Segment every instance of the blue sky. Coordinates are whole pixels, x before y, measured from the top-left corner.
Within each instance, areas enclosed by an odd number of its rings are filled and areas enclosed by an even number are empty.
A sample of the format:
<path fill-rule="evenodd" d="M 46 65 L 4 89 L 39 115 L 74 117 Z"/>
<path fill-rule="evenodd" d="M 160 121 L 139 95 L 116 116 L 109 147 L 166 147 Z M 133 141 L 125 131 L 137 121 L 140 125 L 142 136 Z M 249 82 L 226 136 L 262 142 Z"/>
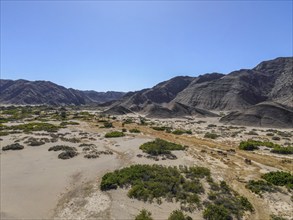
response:
<path fill-rule="evenodd" d="M 186 75 L 195 76 L 210 72 L 228 73 L 234 70 L 253 67 L 263 60 L 273 59 L 280 56 L 292 56 L 292 28 L 292 13 L 293 9 L 292 1 L 40 1 L 1 1 L 1 78 L 10 79 L 48 80 L 64 86 L 85 90 L 105 91 L 109 90 L 124 91 L 131 91 L 153 86 L 157 83 L 179 75 Z"/>

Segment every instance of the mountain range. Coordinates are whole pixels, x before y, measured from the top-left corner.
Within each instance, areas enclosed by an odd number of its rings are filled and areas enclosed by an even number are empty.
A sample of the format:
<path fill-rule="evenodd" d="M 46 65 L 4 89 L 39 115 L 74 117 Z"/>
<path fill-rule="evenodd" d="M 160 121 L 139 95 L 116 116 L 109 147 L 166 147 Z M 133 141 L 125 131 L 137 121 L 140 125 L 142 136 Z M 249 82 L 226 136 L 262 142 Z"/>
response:
<path fill-rule="evenodd" d="M 231 123 L 264 126 L 269 125 L 287 127 L 293 127 L 293 57 L 280 57 L 275 59 L 262 62 L 252 69 L 241 69 L 228 74 L 214 73 L 204 74 L 196 77 L 184 76 L 179 76 L 160 83 L 151 88 L 145 89 L 138 91 L 125 93 L 119 92 L 108 92 L 104 93 L 92 91 L 81 91 L 73 89 L 67 89 L 63 87 L 47 81 L 5 80 L 0 81 L 1 88 L 0 103 L 5 104 L 35 104 L 74 105 L 87 105 L 100 103 L 100 106 L 105 107 L 105 113 L 114 114 L 125 114 L 134 112 L 143 114 L 149 117 L 153 117 L 164 118 L 194 116 L 203 117 L 207 116 L 216 117 L 220 111 L 229 113 L 220 120 L 225 123 Z"/>
<path fill-rule="evenodd" d="M 115 92 L 111 91 L 107 92 L 85 91 L 82 91 L 70 88 L 68 89 L 62 86 L 53 83 L 49 81 L 40 81 L 16 80 L 7 80 L 1 79 L 0 82 L 0 103 L 2 104 L 35 105 L 39 104 L 58 105 L 83 105 L 108 102 L 113 100 L 117 100 L 124 96 L 125 93 L 121 92 Z"/>

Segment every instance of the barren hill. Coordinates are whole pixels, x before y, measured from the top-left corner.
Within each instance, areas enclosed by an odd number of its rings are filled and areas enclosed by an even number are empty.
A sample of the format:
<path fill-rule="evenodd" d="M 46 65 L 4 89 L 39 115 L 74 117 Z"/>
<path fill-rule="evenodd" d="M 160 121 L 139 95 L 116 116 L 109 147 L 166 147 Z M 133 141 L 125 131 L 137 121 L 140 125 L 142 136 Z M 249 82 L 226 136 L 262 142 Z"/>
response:
<path fill-rule="evenodd" d="M 81 105 L 95 103 L 101 103 L 113 100 L 116 100 L 122 97 L 125 94 L 121 92 L 103 92 L 87 91 L 83 91 L 72 89 L 68 89 L 62 86 L 53 83 L 48 81 L 39 81 L 17 80 L 5 80 L 1 79 L 0 82 L 0 104 L 39 104 L 62 105 Z"/>

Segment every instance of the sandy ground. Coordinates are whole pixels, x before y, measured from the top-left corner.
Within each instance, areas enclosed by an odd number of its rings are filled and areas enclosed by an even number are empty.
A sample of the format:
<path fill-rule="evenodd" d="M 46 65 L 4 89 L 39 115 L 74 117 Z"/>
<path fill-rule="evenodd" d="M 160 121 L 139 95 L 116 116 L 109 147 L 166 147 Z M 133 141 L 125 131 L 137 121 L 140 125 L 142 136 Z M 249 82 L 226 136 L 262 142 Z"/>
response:
<path fill-rule="evenodd" d="M 48 148 L 55 145 L 64 144 L 71 146 L 78 146 L 78 144 L 60 142 L 50 143 L 40 146 L 33 147 L 27 145 L 23 150 L 17 151 L 1 151 L 1 219 L 12 218 L 19 218 L 36 219 L 47 218 L 53 215 L 57 203 L 64 193 L 78 185 L 95 179 L 103 173 L 119 167 L 118 161 L 115 160 L 115 155 L 108 155 L 95 159 L 85 159 L 82 154 L 68 160 L 59 160 L 57 155 L 61 152 L 48 151 Z M 3 146 L 11 142 L 10 138 L 6 138 L 0 143 Z M 98 145 L 103 145 L 103 141 L 94 141 Z"/>
<path fill-rule="evenodd" d="M 172 119 L 174 120 L 158 120 L 154 122 L 161 126 L 168 125 L 178 128 L 188 129 L 192 127 L 194 135 L 175 135 L 157 131 L 145 126 L 139 126 L 134 124 L 124 125 L 127 129 L 138 127 L 143 134 L 128 134 L 124 137 L 108 139 L 102 138 L 108 129 L 100 129 L 93 123 L 82 122 L 79 126 L 72 126 L 59 132 L 65 134 L 65 138 L 82 138 L 82 143 L 91 143 L 96 145 L 99 150 L 111 150 L 114 155 L 103 155 L 95 159 L 87 159 L 83 157 L 82 149 L 77 146 L 81 143 L 71 143 L 59 140 L 58 142 L 35 147 L 25 145 L 25 149 L 18 151 L 1 151 L 1 219 L 46 219 L 50 218 L 61 219 L 133 219 L 143 207 L 152 212 L 153 219 L 166 219 L 172 211 L 179 208 L 179 204 L 164 202 L 160 205 L 156 203 L 147 203 L 127 198 L 127 191 L 122 189 L 103 192 L 99 191 L 99 184 L 103 175 L 107 172 L 134 164 L 158 164 L 175 166 L 180 165 L 198 165 L 210 168 L 214 178 L 219 181 L 224 180 L 228 182 L 232 188 L 248 198 L 253 204 L 256 210 L 251 216 L 247 216 L 247 219 L 269 219 L 269 214 L 271 213 L 287 217 L 293 212 L 293 206 L 290 196 L 281 193 L 265 195 L 263 199 L 246 189 L 244 184 L 251 179 L 258 179 L 262 173 L 281 169 L 292 171 L 292 164 L 282 163 L 282 157 L 278 156 L 238 151 L 235 144 L 242 137 L 230 138 L 221 138 L 215 141 L 202 138 L 207 129 L 207 125 L 211 123 L 218 123 L 212 119 L 197 119 L 208 121 L 194 127 L 190 125 L 183 127 L 185 121 Z M 178 151 L 174 153 L 178 158 L 177 160 L 155 160 L 146 158 L 144 153 L 138 149 L 140 145 L 157 137 L 189 146 L 186 152 Z M 61 160 L 56 157 L 60 152 L 49 152 L 47 148 L 60 144 L 77 147 L 80 154 L 76 157 L 66 160 Z M 15 134 L 3 137 L 1 147 L 19 140 L 23 145 L 25 134 Z M 231 148 L 236 150 L 236 153 L 225 156 L 219 155 L 218 151 L 224 151 Z M 195 220 L 203 218 L 200 210 L 189 215 Z M 120 122 L 116 122 L 114 130 L 119 130 L 123 127 Z M 246 157 L 252 160 L 252 165 L 248 165 L 243 162 Z M 28 135 L 40 138 L 40 135 Z M 136 157 L 141 153 L 144 157 Z"/>

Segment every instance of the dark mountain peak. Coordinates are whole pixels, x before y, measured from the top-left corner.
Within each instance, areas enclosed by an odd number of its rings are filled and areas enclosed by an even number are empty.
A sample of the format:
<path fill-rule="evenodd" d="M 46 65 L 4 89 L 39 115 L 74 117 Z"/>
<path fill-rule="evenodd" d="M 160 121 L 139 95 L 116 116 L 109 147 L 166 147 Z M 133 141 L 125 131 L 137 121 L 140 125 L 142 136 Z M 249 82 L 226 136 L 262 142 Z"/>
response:
<path fill-rule="evenodd" d="M 293 57 L 280 57 L 275 59 L 267 61 L 264 61 L 259 64 L 254 68 L 252 69 L 257 71 L 271 73 L 278 69 L 282 68 L 291 67 L 292 69 L 293 61 Z"/>
<path fill-rule="evenodd" d="M 219 73 L 208 73 L 206 74 L 200 75 L 194 79 L 192 83 L 200 83 L 212 81 L 223 77 L 224 76 L 226 75 Z"/>

